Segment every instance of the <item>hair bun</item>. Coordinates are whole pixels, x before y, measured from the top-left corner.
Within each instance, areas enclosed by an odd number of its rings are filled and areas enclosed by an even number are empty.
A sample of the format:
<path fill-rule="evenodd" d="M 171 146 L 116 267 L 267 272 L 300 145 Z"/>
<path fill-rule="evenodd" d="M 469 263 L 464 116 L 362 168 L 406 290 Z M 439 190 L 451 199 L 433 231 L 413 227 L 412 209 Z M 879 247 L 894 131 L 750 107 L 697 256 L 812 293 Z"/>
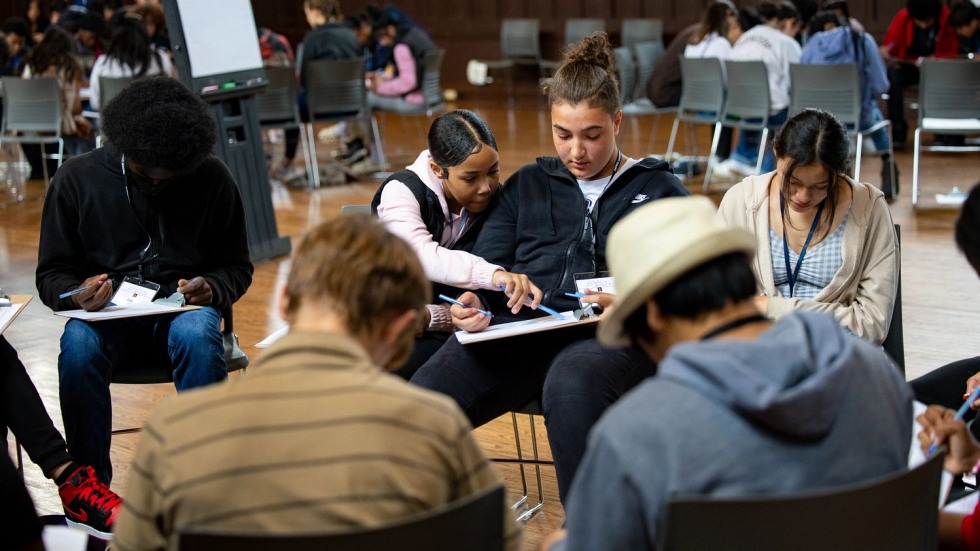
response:
<path fill-rule="evenodd" d="M 571 46 L 566 50 L 564 57 L 564 63 L 586 63 L 599 66 L 611 74 L 615 74 L 615 58 L 606 32 L 596 31 L 584 38 L 578 43 Z"/>

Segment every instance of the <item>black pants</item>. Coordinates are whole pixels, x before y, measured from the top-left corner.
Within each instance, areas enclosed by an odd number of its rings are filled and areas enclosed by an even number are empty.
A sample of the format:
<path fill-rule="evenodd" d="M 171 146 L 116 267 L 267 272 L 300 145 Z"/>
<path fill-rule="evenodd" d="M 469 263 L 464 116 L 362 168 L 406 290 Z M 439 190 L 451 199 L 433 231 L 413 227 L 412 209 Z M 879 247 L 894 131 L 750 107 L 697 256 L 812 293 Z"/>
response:
<path fill-rule="evenodd" d="M 46 477 L 56 467 L 71 460 L 64 438 L 54 426 L 33 383 L 19 359 L 15 350 L 4 337 L 0 336 L 0 415 L 0 430 L 6 444 L 7 428 L 14 434 L 33 462 L 38 465 Z"/>
<path fill-rule="evenodd" d="M 915 395 L 916 400 L 929 405 L 937 404 L 955 410 L 961 406 L 964 400 L 963 395 L 966 389 L 967 379 L 980 371 L 980 357 L 975 357 L 954 362 L 936 369 L 910 382 Z M 975 437 L 980 438 L 980 423 L 974 422 L 971 426 L 971 431 Z M 964 419 L 968 421 L 975 418 L 976 411 L 969 409 Z"/>
<path fill-rule="evenodd" d="M 907 63 L 903 63 L 888 69 L 888 75 L 890 83 L 889 98 L 887 103 L 888 117 L 892 124 L 892 133 L 895 145 L 901 147 L 905 143 L 908 133 L 908 126 L 904 114 L 904 88 L 919 82 L 920 74 L 918 67 Z"/>

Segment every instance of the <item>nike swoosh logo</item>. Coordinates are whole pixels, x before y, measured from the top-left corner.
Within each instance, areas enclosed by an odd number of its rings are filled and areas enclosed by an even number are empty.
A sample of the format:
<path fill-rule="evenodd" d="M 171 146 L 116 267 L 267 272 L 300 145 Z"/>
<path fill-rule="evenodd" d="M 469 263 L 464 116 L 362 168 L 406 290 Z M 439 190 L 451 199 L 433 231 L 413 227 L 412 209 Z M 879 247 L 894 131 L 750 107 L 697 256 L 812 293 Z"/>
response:
<path fill-rule="evenodd" d="M 88 521 L 88 516 L 86 512 L 82 509 L 76 511 L 69 508 L 65 509 L 74 516 L 78 522 L 84 523 Z"/>

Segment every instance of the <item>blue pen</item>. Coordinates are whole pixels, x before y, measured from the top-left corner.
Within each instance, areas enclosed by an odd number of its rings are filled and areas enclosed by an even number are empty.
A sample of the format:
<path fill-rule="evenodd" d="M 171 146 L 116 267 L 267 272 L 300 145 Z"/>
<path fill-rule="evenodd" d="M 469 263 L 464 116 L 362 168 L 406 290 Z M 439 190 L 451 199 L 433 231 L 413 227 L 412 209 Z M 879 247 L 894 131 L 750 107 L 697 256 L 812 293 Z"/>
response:
<path fill-rule="evenodd" d="M 469 308 L 473 309 L 487 317 L 493 317 L 493 315 L 490 311 L 478 309 L 462 302 L 447 296 L 443 294 L 439 294 L 438 297 L 442 300 L 461 306 L 465 308 Z"/>
<path fill-rule="evenodd" d="M 93 287 L 95 285 L 89 285 L 87 286 L 78 288 L 74 290 L 63 293 L 59 295 L 59 299 L 64 299 L 78 294 L 84 291 Z"/>
<path fill-rule="evenodd" d="M 543 304 L 539 304 L 537 308 L 538 309 L 548 314 L 561 319 L 566 319 L 563 314 Z M 529 305 L 534 301 L 529 297 L 525 300 L 525 304 Z M 503 291 L 507 288 L 500 284 L 499 288 Z"/>
<path fill-rule="evenodd" d="M 583 298 L 587 296 L 585 293 L 579 292 L 566 292 L 565 295 L 566 296 L 573 298 Z"/>
<path fill-rule="evenodd" d="M 968 397 L 957 411 L 954 417 L 955 420 L 962 420 L 969 408 L 971 404 L 979 398 L 980 398 L 980 386 L 978 386 Z M 927 456 L 931 456 L 938 448 L 938 443 L 932 443 L 928 449 Z"/>

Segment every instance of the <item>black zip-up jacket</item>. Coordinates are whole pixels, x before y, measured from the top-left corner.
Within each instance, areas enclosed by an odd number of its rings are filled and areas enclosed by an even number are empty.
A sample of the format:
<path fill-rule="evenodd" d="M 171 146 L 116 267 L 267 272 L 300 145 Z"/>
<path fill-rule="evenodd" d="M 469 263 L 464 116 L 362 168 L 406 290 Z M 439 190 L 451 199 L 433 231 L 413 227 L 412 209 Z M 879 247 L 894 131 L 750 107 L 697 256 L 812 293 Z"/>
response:
<path fill-rule="evenodd" d="M 42 302 L 55 311 L 77 308 L 71 298 L 59 299 L 57 295 L 76 288 L 88 277 L 105 273 L 113 280 L 113 292 L 117 291 L 125 275 L 136 276 L 141 251 L 150 243 L 144 262 L 144 278 L 161 285 L 157 298 L 168 296 L 177 290 L 177 280 L 203 276 L 213 291 L 212 306 L 218 309 L 229 307 L 243 295 L 251 283 L 253 270 L 248 247 L 244 209 L 238 187 L 227 167 L 214 155 L 190 172 L 177 177 L 157 196 L 148 196 L 126 181 L 121 169 L 121 155 L 109 146 L 70 159 L 56 172 L 46 196 L 42 215 L 36 283 Z"/>
<path fill-rule="evenodd" d="M 557 157 L 539 157 L 535 163 L 523 166 L 503 184 L 498 192 L 498 202 L 489 213 L 472 252 L 477 255 L 512 272 L 525 274 L 545 293 L 541 303 L 561 311 L 579 308 L 577 299 L 566 297 L 563 293 L 575 291 L 574 274 L 607 270 L 605 248 L 609 232 L 614 223 L 635 209 L 655 200 L 667 197 L 689 195 L 688 191 L 672 172 L 666 162 L 647 158 L 632 164 L 624 158 L 624 167 L 615 174 L 612 182 L 597 202 L 594 211 L 595 256 L 591 253 L 592 245 L 585 235 L 587 210 L 583 195 L 574 177 Z M 501 318 L 509 318 L 503 294 L 482 292 L 481 297 L 486 305 Z M 535 317 L 539 314 L 522 308 L 518 317 Z"/>

